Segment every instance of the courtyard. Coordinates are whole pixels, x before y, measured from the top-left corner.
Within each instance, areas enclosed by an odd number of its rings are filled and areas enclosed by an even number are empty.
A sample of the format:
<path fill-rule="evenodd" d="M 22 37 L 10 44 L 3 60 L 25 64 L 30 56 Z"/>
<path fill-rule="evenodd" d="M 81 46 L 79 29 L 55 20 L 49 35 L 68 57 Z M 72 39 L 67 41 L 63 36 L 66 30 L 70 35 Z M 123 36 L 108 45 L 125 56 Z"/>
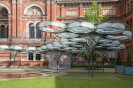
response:
<path fill-rule="evenodd" d="M 75 0 L 69 1 L 71 0 L 1 0 L 0 3 L 0 88 L 133 88 L 133 60 L 132 56 L 133 52 L 132 35 L 132 26 L 133 0 L 82 0 L 81 1 Z"/>

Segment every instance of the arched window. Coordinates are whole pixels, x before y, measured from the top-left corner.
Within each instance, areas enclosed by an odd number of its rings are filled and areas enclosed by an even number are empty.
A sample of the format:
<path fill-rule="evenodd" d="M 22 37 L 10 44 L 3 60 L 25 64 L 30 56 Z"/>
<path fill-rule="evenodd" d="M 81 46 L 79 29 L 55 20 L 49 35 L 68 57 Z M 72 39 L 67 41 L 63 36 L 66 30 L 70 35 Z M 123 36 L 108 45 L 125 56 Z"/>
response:
<path fill-rule="evenodd" d="M 36 26 L 36 38 L 42 38 L 42 32 L 39 28 L 39 22 Z"/>
<path fill-rule="evenodd" d="M 130 31 L 132 31 L 132 19 L 130 19 Z"/>
<path fill-rule="evenodd" d="M 1 25 L 1 38 L 7 38 L 8 37 L 8 33 L 7 28 L 6 29 L 4 25 Z"/>
<path fill-rule="evenodd" d="M 126 29 L 129 30 L 130 25 L 129 27 L 129 21 L 125 22 L 127 23 Z"/>
<path fill-rule="evenodd" d="M 29 25 L 29 38 L 35 38 L 34 33 L 35 33 L 34 28 L 34 24 L 33 23 Z"/>
<path fill-rule="evenodd" d="M 8 26 L 7 28 L 8 22 L 8 15 L 10 14 L 9 10 L 5 5 L 1 4 L 0 5 L 0 38 L 8 38 Z"/>

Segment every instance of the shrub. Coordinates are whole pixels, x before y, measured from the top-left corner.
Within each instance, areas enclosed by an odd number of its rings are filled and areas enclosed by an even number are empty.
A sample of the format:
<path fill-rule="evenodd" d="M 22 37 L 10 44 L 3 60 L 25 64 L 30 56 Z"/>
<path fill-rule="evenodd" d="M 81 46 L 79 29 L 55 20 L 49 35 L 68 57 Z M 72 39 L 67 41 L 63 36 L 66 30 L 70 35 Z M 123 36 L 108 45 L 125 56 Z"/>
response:
<path fill-rule="evenodd" d="M 119 52 L 118 54 L 116 62 L 116 65 L 122 65 L 121 56 Z"/>
<path fill-rule="evenodd" d="M 130 50 L 129 50 L 127 55 L 127 59 L 125 65 L 128 66 L 132 66 L 132 62 Z"/>
<path fill-rule="evenodd" d="M 88 68 L 88 64 L 73 64 L 72 66 L 74 67 L 87 68 Z M 116 66 L 113 64 L 109 64 L 111 65 L 105 65 L 104 68 L 114 68 Z M 103 68 L 103 65 L 101 64 L 96 64 L 95 63 L 94 68 Z M 89 65 L 89 68 L 91 68 L 91 65 Z"/>

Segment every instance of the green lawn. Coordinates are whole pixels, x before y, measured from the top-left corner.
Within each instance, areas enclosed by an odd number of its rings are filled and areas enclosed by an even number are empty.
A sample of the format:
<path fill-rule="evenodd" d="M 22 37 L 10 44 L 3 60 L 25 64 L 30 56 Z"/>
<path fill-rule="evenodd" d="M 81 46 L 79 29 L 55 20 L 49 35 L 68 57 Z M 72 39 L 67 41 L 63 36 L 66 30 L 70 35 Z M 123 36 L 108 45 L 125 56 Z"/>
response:
<path fill-rule="evenodd" d="M 55 77 L 38 78 L 24 79 L 17 79 L 5 80 L 1 80 L 0 83 L 0 88 L 133 88 L 133 76 L 126 76 L 114 73 L 94 73 L 94 79 L 91 79 L 90 74 L 84 72 L 82 73 L 76 73 L 72 72 L 74 73 L 69 73 L 69 74 L 65 76 Z"/>

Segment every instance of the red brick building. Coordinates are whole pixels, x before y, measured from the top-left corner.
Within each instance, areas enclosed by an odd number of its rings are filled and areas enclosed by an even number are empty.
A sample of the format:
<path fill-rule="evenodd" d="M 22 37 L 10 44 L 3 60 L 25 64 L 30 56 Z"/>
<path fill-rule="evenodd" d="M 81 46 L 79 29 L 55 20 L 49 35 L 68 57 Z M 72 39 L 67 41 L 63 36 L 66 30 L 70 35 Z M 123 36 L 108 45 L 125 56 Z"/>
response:
<path fill-rule="evenodd" d="M 44 21 L 51 21 L 49 20 L 55 21 L 70 22 L 80 20 L 84 17 L 85 10 L 88 9 L 93 1 L 97 1 L 99 6 L 102 8 L 102 12 L 103 16 L 105 14 L 109 15 L 109 20 L 115 21 L 119 21 L 125 23 L 127 23 L 127 30 L 133 31 L 132 30 L 133 21 L 132 23 L 133 14 L 132 16 L 133 8 L 133 1 L 131 0 L 0 0 L 0 44 L 3 45 L 8 45 L 29 46 L 34 46 L 39 47 L 37 46 L 45 45 L 46 40 L 55 41 L 60 39 L 54 35 L 56 34 L 50 33 L 41 32 L 38 27 L 38 23 Z M 18 54 L 16 58 L 16 65 L 26 65 L 30 66 L 37 65 L 41 65 L 39 66 L 45 65 L 46 61 L 46 59 L 44 59 L 43 55 L 37 54 Z M 6 66 L 8 65 L 12 65 L 13 63 L 13 56 L 9 53 L 5 51 L 0 51 L 0 64 L 2 64 Z M 131 50 L 132 45 L 133 45 L 131 40 L 123 41 L 123 43 L 125 43 L 127 47 L 128 48 L 121 52 L 124 59 L 122 60 L 125 60 L 126 55 L 126 51 L 130 46 Z"/>

